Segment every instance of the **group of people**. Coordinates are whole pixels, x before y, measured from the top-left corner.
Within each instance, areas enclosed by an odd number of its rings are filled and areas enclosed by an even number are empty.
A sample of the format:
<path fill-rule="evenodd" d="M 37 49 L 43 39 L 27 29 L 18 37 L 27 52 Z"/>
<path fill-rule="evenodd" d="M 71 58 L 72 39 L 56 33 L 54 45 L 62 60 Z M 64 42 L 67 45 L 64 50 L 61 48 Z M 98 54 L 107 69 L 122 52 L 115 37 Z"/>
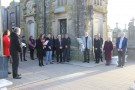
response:
<path fill-rule="evenodd" d="M 103 39 L 104 38 L 100 37 L 100 34 L 96 34 L 98 35 L 95 35 L 94 42 L 94 51 L 95 59 L 95 63 L 99 63 L 101 59 L 102 63 L 103 61 L 103 53 L 106 61 L 106 64 L 107 66 L 111 64 L 112 57 L 115 44 L 114 46 L 111 40 L 111 37 L 107 37 L 109 38 L 104 42 L 104 46 L 103 43 Z M 127 49 L 127 44 L 128 40 L 125 36 L 125 33 L 123 32 L 121 32 L 119 37 L 116 40 L 116 48 L 118 52 L 118 67 L 123 67 L 125 64 L 125 56 Z M 85 32 L 85 36 L 83 38 L 82 36 L 82 41 L 83 45 L 82 43 L 84 50 L 83 48 L 84 56 L 84 62 L 88 62 L 89 64 L 90 58 L 90 50 L 92 47 L 92 42 L 91 38 L 88 34 L 88 32 Z"/>
<path fill-rule="evenodd" d="M 53 63 L 52 59 L 53 60 L 55 55 L 54 52 L 56 52 L 56 57 L 57 63 L 68 62 L 69 62 L 70 58 L 70 47 L 71 41 L 69 36 L 67 35 L 69 34 L 65 34 L 63 38 L 62 39 L 61 35 L 58 35 L 56 38 L 49 33 L 46 37 L 45 34 L 41 34 L 35 41 L 31 35 L 28 41 L 28 44 L 30 52 L 30 56 L 33 61 L 34 59 L 34 52 L 35 48 L 37 52 L 37 57 L 39 60 L 39 66 L 44 66 L 43 61 L 43 57 L 45 57 L 45 62 L 47 66 L 49 64 L 47 63 L 53 64 Z"/>
<path fill-rule="evenodd" d="M 45 34 L 42 34 L 35 40 L 34 41 L 33 36 L 30 36 L 28 41 L 26 40 L 24 35 L 22 36 L 20 36 L 21 32 L 21 29 L 18 27 L 16 27 L 11 30 L 13 31 L 7 30 L 3 33 L 3 55 L 5 55 L 9 61 L 10 59 L 12 63 L 12 70 L 13 78 L 16 79 L 21 79 L 20 74 L 18 74 L 18 72 L 19 60 L 24 61 L 22 60 L 27 61 L 25 55 L 26 55 L 26 51 L 27 47 L 27 45 L 30 51 L 30 56 L 31 60 L 34 60 L 34 52 L 36 48 L 37 53 L 37 57 L 39 61 L 39 66 L 44 66 L 43 59 L 44 56 L 45 58 L 45 62 L 47 66 L 50 62 L 50 64 L 54 64 L 53 63 L 52 59 L 53 60 L 55 55 L 54 52 L 56 52 L 56 55 L 57 63 L 69 62 L 70 58 L 70 47 L 71 41 L 69 36 L 67 35 L 69 34 L 65 34 L 63 37 L 59 34 L 56 38 L 49 33 L 48 34 L 46 37 Z M 12 72 L 8 72 L 9 74 Z"/>
<path fill-rule="evenodd" d="M 85 36 L 83 37 L 82 38 L 82 46 L 84 54 L 84 61 L 82 62 L 86 62 L 89 63 L 90 61 L 90 49 L 92 49 L 92 40 L 88 33 L 89 32 L 85 32 Z M 100 34 L 97 34 L 94 39 L 94 51 L 95 55 L 94 53 L 95 59 L 95 63 L 99 63 L 101 58 L 102 63 L 103 61 L 102 52 L 103 38 L 100 37 Z"/>
<path fill-rule="evenodd" d="M 23 61 L 27 61 L 25 57 L 26 53 L 26 52 L 27 45 L 30 51 L 30 56 L 31 60 L 34 60 L 34 52 L 36 49 L 37 53 L 37 57 L 39 61 L 39 66 L 44 66 L 44 62 L 43 57 L 45 57 L 45 61 L 46 65 L 51 64 L 53 64 L 53 60 L 55 55 L 54 52 L 56 52 L 56 59 L 57 63 L 69 62 L 70 58 L 70 48 L 71 42 L 70 38 L 67 33 L 63 37 L 59 34 L 56 38 L 49 33 L 48 34 L 46 37 L 45 34 L 41 34 L 35 41 L 33 38 L 33 36 L 30 36 L 28 41 L 26 40 L 24 35 L 23 35 L 20 40 L 21 29 L 17 27 L 13 28 L 12 31 L 8 30 L 6 30 L 3 34 L 3 54 L 8 58 L 6 59 L 10 59 L 12 63 L 12 70 L 13 78 L 16 79 L 21 79 L 20 74 L 18 74 L 19 59 L 19 55 L 22 62 Z M 95 59 L 95 63 L 99 63 L 101 59 L 102 62 L 103 60 L 103 54 L 104 52 L 106 63 L 106 65 L 110 65 L 112 57 L 113 48 L 113 44 L 110 37 L 104 42 L 104 46 L 103 43 L 103 38 L 101 38 L 99 34 L 95 36 L 94 41 L 94 47 Z M 121 36 L 117 38 L 116 43 L 116 48 L 118 51 L 118 57 L 119 61 L 118 63 L 118 67 L 123 67 L 125 64 L 125 56 L 127 49 L 127 45 L 128 39 L 126 38 L 124 33 L 123 32 L 119 35 Z M 90 50 L 92 47 L 92 40 L 88 33 L 89 32 L 85 32 L 85 36 L 82 37 L 83 48 L 84 56 L 84 62 L 90 63 Z M 20 52 L 20 56 L 19 54 Z"/>

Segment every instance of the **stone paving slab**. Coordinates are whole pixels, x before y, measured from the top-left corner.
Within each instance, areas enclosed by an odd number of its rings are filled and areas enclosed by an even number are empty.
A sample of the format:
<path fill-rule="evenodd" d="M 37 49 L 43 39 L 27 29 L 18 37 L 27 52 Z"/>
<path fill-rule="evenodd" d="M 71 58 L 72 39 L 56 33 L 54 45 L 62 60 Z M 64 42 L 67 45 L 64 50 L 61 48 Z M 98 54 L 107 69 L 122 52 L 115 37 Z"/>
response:
<path fill-rule="evenodd" d="M 45 71 L 42 71 L 46 69 L 40 69 L 42 68 L 38 66 L 37 61 L 34 61 L 30 60 L 25 62 L 23 61 L 24 62 L 20 62 L 18 71 L 21 75 L 22 79 L 14 79 L 13 80 L 12 75 L 9 75 L 7 79 L 13 82 L 13 85 L 9 87 L 13 88 L 25 85 L 27 84 L 36 82 L 44 80 L 49 79 L 49 77 L 43 74 L 39 74 Z M 11 66 L 10 64 L 9 66 L 9 70 L 12 71 Z"/>
<path fill-rule="evenodd" d="M 73 60 L 71 62 L 62 64 L 57 64 L 56 62 L 53 64 L 46 65 L 43 67 L 39 67 L 38 64 L 38 60 L 30 60 L 28 56 L 27 58 L 28 61 L 26 61 L 20 62 L 19 68 L 19 72 L 22 74 L 22 78 L 23 79 L 19 80 L 12 79 L 12 75 L 9 75 L 9 76 L 8 80 L 12 81 L 14 84 L 11 86 L 7 88 L 10 90 L 128 90 L 129 88 L 132 84 L 135 78 L 134 76 L 135 74 L 135 64 L 134 66 L 135 61 L 133 60 L 131 63 L 129 60 L 127 64 L 126 62 L 126 67 L 122 68 L 119 68 L 114 65 L 109 66 L 105 66 L 105 61 L 100 63 L 101 64 L 95 64 L 94 62 L 86 63 L 82 63 L 81 61 L 77 61 Z M 11 65 L 9 65 L 9 69 L 11 70 Z"/>
<path fill-rule="evenodd" d="M 130 65 L 132 66 L 128 66 L 125 68 L 118 68 L 113 66 L 107 67 L 100 66 L 94 70 L 93 71 L 91 70 L 80 72 L 72 74 L 67 75 L 67 76 L 58 77 L 36 83 L 32 85 L 26 85 L 25 87 L 21 87 L 14 90 L 130 90 L 130 86 L 131 86 L 133 81 L 134 81 L 135 70 L 133 69 L 135 66 L 135 65 Z M 101 72 L 97 69 L 100 68 Z M 70 77 L 68 77 L 68 79 L 65 77 L 69 76 L 70 75 Z M 109 69 L 105 69 L 106 68 L 107 68 Z M 103 70 L 104 68 L 104 71 L 102 71 Z M 92 74 L 95 73 L 94 75 Z M 79 74 L 80 73 L 82 74 Z M 72 76 L 74 77 L 71 77 Z"/>
<path fill-rule="evenodd" d="M 39 67 L 38 64 L 38 60 L 29 60 L 29 58 L 26 59 L 29 61 L 24 61 L 19 63 L 19 73 L 21 73 L 22 79 L 18 80 L 12 78 L 12 75 L 9 75 L 8 80 L 12 81 L 13 83 L 13 85 L 8 88 L 13 89 L 19 87 L 24 86 L 30 83 L 34 83 L 39 81 L 46 80 L 52 78 L 66 75 L 71 74 L 76 72 L 80 72 L 86 69 L 84 66 L 84 68 L 79 66 L 75 67 L 72 65 L 64 63 L 66 64 L 56 64 L 56 63 L 43 66 L 44 67 Z M 11 69 L 11 65 L 9 65 L 9 70 L 12 71 Z"/>
<path fill-rule="evenodd" d="M 80 62 L 82 61 L 73 60 L 68 63 L 69 64 L 83 67 L 91 68 L 105 64 L 105 60 L 104 62 L 100 62 L 99 64 L 95 64 L 95 63 L 96 62 L 92 61 L 89 63 L 85 62 L 87 63 Z"/>

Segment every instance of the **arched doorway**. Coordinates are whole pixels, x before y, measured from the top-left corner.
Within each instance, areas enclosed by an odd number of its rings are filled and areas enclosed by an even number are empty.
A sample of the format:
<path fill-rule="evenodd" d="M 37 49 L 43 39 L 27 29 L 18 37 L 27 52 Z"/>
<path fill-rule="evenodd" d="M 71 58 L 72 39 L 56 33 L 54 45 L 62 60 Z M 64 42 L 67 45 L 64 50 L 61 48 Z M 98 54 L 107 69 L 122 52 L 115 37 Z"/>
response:
<path fill-rule="evenodd" d="M 34 39 L 35 37 L 35 26 L 33 21 L 31 20 L 30 19 L 27 23 L 27 28 L 28 36 L 33 36 Z"/>

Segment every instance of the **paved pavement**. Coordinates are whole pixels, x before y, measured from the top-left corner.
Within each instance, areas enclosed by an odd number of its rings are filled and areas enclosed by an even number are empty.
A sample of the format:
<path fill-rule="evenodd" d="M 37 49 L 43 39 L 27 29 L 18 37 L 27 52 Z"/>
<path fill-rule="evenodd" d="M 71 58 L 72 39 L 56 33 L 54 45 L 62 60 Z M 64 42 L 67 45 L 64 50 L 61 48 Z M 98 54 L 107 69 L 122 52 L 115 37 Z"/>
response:
<path fill-rule="evenodd" d="M 103 62 L 99 64 L 95 64 L 94 62 L 88 63 L 83 63 L 79 61 L 76 61 L 74 60 L 69 63 L 61 64 L 57 64 L 57 63 L 46 65 L 42 67 L 39 67 L 38 64 L 38 60 L 30 60 L 28 56 L 27 58 L 28 61 L 26 61 L 20 62 L 19 69 L 19 73 L 21 73 L 22 77 L 22 79 L 18 80 L 12 79 L 12 75 L 9 75 L 8 80 L 12 81 L 14 84 L 11 86 L 7 88 L 10 90 L 130 90 L 130 87 L 135 79 L 135 61 L 130 59 L 129 58 L 127 64 L 126 62 L 126 67 L 122 68 L 119 68 L 114 65 L 109 66 L 105 66 L 104 62 Z M 10 70 L 11 69 L 11 65 L 9 65 Z"/>

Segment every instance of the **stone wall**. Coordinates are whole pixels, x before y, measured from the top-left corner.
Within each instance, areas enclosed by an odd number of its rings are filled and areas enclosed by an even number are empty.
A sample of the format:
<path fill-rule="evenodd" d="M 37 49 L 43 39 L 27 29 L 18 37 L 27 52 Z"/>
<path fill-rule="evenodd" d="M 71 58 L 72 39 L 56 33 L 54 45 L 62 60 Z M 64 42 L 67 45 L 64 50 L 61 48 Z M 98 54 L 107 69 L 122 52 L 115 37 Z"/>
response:
<path fill-rule="evenodd" d="M 13 1 L 9 4 L 11 5 L 7 8 L 8 14 L 8 29 L 12 30 L 10 29 L 15 26 L 20 27 L 20 6 L 18 2 L 15 2 Z"/>
<path fill-rule="evenodd" d="M 27 27 L 28 21 L 33 21 L 33 22 L 29 22 L 30 25 L 34 22 L 34 34 L 32 34 L 36 37 L 41 33 L 47 32 L 46 33 L 51 33 L 56 37 L 59 33 L 60 35 L 60 21 L 64 19 L 66 22 L 66 26 L 68 27 L 64 28 L 68 31 L 65 33 L 68 33 L 71 39 L 72 46 L 71 44 L 71 46 L 72 50 L 70 51 L 75 52 L 77 51 L 79 55 L 78 48 L 78 44 L 76 38 L 84 36 L 84 32 L 87 31 L 88 31 L 90 36 L 92 37 L 95 35 L 93 34 L 101 33 L 102 36 L 106 37 L 106 19 L 107 15 L 106 8 L 107 4 L 105 4 L 102 6 L 95 5 L 93 4 L 93 0 L 63 0 L 63 1 L 67 2 L 62 4 L 64 5 L 58 5 L 58 0 L 20 0 L 20 5 L 21 9 L 20 12 L 21 18 L 21 27 L 24 32 L 23 33 L 28 36 L 29 36 L 29 33 L 33 33 L 30 31 L 32 31 L 30 27 L 28 30 L 28 25 Z M 98 24 L 97 25 L 99 26 L 96 26 L 96 20 Z M 30 2 L 29 3 L 29 4 L 26 3 Z M 32 8 L 31 6 L 32 4 Z"/>

